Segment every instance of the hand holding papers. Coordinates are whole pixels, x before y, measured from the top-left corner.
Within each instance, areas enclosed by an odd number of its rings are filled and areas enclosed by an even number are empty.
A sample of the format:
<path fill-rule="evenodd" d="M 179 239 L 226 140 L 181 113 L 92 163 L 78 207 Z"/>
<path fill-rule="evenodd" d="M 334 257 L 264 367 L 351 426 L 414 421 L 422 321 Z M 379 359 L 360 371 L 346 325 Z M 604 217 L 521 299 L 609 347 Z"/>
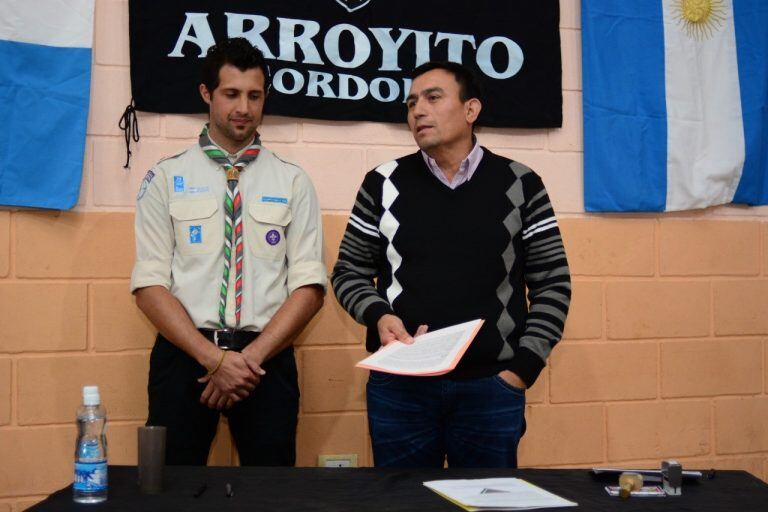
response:
<path fill-rule="evenodd" d="M 413 344 L 404 344 L 400 342 L 393 342 L 360 362 L 355 366 L 372 370 L 403 375 L 424 376 L 442 375 L 453 370 L 484 322 L 483 320 L 474 320 L 417 336 Z"/>
<path fill-rule="evenodd" d="M 471 512 L 485 510 L 524 510 L 540 508 L 547 508 L 577 506 L 577 503 L 566 500 L 521 479 L 513 478 L 491 478 L 487 479 L 425 481 L 423 485 L 466 510 Z"/>

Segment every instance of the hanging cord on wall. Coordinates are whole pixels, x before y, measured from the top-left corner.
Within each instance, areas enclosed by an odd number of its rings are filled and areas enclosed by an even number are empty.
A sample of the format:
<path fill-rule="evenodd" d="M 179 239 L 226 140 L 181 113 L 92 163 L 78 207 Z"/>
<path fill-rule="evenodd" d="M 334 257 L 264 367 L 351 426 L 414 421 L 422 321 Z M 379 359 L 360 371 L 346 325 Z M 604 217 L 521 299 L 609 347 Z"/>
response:
<path fill-rule="evenodd" d="M 120 119 L 118 126 L 123 131 L 126 145 L 126 162 L 123 168 L 128 170 L 130 167 L 130 160 L 132 153 L 130 149 L 131 138 L 134 142 L 138 142 L 140 139 L 139 129 L 134 100 L 132 97 L 130 104 L 126 108 Z"/>

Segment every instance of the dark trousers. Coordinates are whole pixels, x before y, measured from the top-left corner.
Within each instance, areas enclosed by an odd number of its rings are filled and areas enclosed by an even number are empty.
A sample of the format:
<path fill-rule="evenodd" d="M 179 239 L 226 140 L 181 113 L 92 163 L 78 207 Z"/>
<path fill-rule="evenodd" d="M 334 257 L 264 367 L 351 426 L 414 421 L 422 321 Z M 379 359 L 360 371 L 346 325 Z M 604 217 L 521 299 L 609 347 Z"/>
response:
<path fill-rule="evenodd" d="M 443 377 L 409 377 L 371 371 L 367 387 L 367 401 L 369 426 L 372 442 L 375 466 L 412 468 L 427 467 L 442 468 L 446 459 L 450 467 L 464 467 L 517 468 L 517 446 L 525 430 L 524 410 L 525 404 L 524 390 L 513 387 L 497 376 L 465 380 L 453 380 Z"/>
<path fill-rule="evenodd" d="M 170 465 L 205 465 L 219 420 L 219 412 L 200 403 L 200 396 L 206 386 L 196 381 L 207 371 L 193 359 L 159 335 L 151 352 L 148 389 L 149 403 L 148 425 L 162 425 L 167 427 L 166 462 Z M 237 403 L 229 411 L 224 411 L 239 455 L 241 465 L 264 466 L 293 466 L 295 462 L 295 443 L 299 398 L 299 391 L 296 366 L 292 347 L 288 347 L 263 365 L 266 374 L 247 398 Z"/>

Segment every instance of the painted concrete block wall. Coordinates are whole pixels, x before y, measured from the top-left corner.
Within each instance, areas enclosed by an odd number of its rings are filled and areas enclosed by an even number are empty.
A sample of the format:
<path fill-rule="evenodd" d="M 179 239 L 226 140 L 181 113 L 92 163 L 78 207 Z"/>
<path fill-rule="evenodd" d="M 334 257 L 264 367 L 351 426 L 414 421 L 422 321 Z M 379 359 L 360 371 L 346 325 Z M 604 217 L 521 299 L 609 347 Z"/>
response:
<path fill-rule="evenodd" d="M 596 464 L 655 466 L 664 457 L 676 457 L 688 466 L 742 469 L 768 479 L 768 211 L 764 208 L 722 207 L 678 214 L 588 215 L 583 212 L 582 167 L 580 28 L 578 0 L 561 0 L 564 114 L 562 130 L 478 129 L 479 140 L 492 150 L 530 165 L 542 176 L 558 213 L 574 278 L 574 298 L 564 341 L 555 349 L 548 367 L 528 394 L 528 431 L 520 447 L 521 465 L 541 467 L 586 467 Z M 136 427 L 145 421 L 148 356 L 154 330 L 136 308 L 127 288 L 133 260 L 133 207 L 140 180 L 154 162 L 194 144 L 204 116 L 139 114 L 142 141 L 133 147 L 132 168 L 124 170 L 125 146 L 116 122 L 130 99 L 127 0 L 97 0 L 92 95 L 82 193 L 73 212 L 0 211 L 0 511 L 19 511 L 71 482 L 75 413 L 82 384 L 98 384 L 109 413 L 110 463 L 133 464 L 136 460 Z M 315 465 L 318 454 L 357 453 L 361 465 L 372 464 L 365 414 L 365 373 L 352 367 L 364 355 L 363 328 L 352 321 L 329 294 L 322 310 L 296 342 L 302 397 L 298 440 L 298 465 Z M 303 165 L 314 181 L 323 207 L 328 269 L 332 268 L 356 190 L 365 172 L 383 161 L 414 151 L 411 137 L 404 124 L 351 123 L 270 117 L 261 130 L 266 145 Z M 237 463 L 224 421 L 209 460 L 213 464 Z"/>

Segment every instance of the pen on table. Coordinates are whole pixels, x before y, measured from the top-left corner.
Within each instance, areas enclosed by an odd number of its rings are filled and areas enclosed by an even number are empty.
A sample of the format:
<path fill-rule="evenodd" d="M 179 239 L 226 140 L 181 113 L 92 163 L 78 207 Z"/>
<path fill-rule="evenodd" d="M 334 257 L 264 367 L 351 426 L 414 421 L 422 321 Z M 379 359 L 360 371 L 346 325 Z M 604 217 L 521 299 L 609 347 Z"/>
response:
<path fill-rule="evenodd" d="M 207 488 L 207 484 L 206 483 L 202 483 L 198 488 L 193 495 L 194 498 L 198 498 L 205 492 Z"/>
<path fill-rule="evenodd" d="M 229 499 L 230 498 L 234 496 L 234 492 L 230 483 L 226 483 L 225 489 L 226 487 L 226 495 Z"/>

